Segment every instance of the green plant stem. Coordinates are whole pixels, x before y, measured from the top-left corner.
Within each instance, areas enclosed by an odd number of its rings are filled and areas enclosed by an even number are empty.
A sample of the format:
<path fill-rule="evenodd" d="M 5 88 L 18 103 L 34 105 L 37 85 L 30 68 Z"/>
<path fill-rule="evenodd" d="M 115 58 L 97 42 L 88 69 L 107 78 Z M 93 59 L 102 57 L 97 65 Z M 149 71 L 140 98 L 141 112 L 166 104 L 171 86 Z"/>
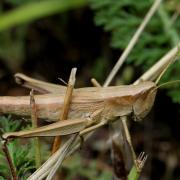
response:
<path fill-rule="evenodd" d="M 140 175 L 140 174 L 137 170 L 136 166 L 134 165 L 131 169 L 131 170 L 128 176 L 128 180 L 138 180 Z"/>
<path fill-rule="evenodd" d="M 7 29 L 12 27 L 23 23 L 27 23 L 34 20 L 50 15 L 58 13 L 83 6 L 87 4 L 87 1 L 85 0 L 44 0 L 46 1 L 35 2 L 24 5 L 13 10 L 0 15 L 0 32 Z"/>
<path fill-rule="evenodd" d="M 141 152 L 138 157 L 136 161 L 136 165 L 133 166 L 130 171 L 128 176 L 128 180 L 138 180 L 141 172 L 147 159 L 147 155 L 143 152 Z"/>
<path fill-rule="evenodd" d="M 171 41 L 172 45 L 172 46 L 177 45 L 180 41 L 180 39 L 177 32 L 173 26 L 170 19 L 168 14 L 165 10 L 163 5 L 161 5 L 158 10 L 158 13 L 160 17 L 163 24 L 163 27 L 165 32 L 169 37 Z"/>

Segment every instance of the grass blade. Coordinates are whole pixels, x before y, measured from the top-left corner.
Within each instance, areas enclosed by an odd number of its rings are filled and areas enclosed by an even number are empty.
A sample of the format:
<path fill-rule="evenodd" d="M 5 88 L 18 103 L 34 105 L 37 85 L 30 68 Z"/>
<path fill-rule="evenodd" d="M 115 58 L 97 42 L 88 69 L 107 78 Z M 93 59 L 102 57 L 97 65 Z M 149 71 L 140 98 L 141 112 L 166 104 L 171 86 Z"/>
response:
<path fill-rule="evenodd" d="M 75 0 L 77 1 L 71 0 L 47 0 L 43 1 L 37 2 L 27 4 L 17 8 L 9 12 L 7 12 L 1 15 L 0 18 L 0 31 L 2 31 L 12 27 L 16 25 L 19 25 L 23 23 L 27 23 L 37 19 L 39 19 L 43 17 L 58 13 L 83 6 L 87 4 L 87 1 L 85 0 Z"/>

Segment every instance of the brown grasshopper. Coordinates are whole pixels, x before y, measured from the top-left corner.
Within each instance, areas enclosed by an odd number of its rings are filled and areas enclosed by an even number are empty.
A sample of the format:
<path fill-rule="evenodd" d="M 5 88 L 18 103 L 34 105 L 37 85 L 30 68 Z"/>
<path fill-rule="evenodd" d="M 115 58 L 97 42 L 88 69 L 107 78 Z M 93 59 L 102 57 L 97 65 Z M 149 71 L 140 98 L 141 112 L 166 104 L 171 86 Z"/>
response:
<path fill-rule="evenodd" d="M 68 120 L 64 120 L 45 126 L 31 130 L 17 132 L 5 133 L 3 136 L 5 139 L 13 137 L 23 137 L 46 136 L 53 136 L 66 135 L 79 132 L 80 136 L 81 135 L 97 128 L 115 120 L 122 116 L 126 116 L 132 114 L 134 115 L 135 119 L 139 120 L 145 117 L 151 109 L 153 105 L 157 89 L 156 83 L 148 81 L 146 82 L 142 82 L 136 85 L 113 86 L 104 88 L 100 87 L 81 88 L 73 90 L 72 100 L 68 116 Z M 35 95 L 34 97 L 36 101 L 37 111 L 37 117 L 50 121 L 57 121 L 59 117 L 63 104 L 63 100 L 65 95 L 64 91 L 65 87 L 59 87 L 61 89 L 60 93 L 54 93 L 42 95 Z M 8 114 L 14 114 L 22 116 L 30 116 L 31 110 L 29 106 L 29 96 L 13 97 L 8 97 L 0 97 L 0 112 Z M 23 75 L 18 74 L 18 77 L 25 79 L 26 77 Z M 28 83 L 28 79 L 27 78 L 26 81 L 25 87 Z M 41 83 L 34 86 L 39 86 L 42 82 L 38 82 Z"/>

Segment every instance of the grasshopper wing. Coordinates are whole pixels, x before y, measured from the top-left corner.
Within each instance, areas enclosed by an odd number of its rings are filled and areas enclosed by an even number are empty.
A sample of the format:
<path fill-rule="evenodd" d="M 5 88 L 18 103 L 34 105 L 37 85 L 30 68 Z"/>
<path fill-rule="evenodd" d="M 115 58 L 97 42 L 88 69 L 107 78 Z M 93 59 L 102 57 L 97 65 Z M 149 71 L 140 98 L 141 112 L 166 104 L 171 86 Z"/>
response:
<path fill-rule="evenodd" d="M 42 93 L 65 93 L 66 91 L 66 87 L 61 85 L 58 85 L 42 81 L 31 78 L 25 75 L 20 73 L 16 73 L 14 76 L 17 83 L 27 88 L 34 89 Z"/>

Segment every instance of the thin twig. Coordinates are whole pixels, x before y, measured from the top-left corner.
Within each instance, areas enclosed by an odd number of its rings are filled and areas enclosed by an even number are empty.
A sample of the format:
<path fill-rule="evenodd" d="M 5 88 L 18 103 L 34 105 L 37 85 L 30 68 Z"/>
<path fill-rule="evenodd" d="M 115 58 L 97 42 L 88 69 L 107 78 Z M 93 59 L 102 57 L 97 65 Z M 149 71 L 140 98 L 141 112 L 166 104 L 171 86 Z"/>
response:
<path fill-rule="evenodd" d="M 106 87 L 110 84 L 112 80 L 120 68 L 123 63 L 126 59 L 129 54 L 135 45 L 143 31 L 146 26 L 151 18 L 154 14 L 158 8 L 162 0 L 155 0 L 153 4 L 150 9 L 146 15 L 144 19 L 137 30 L 136 31 L 129 43 L 125 49 L 115 65 L 111 71 L 105 82 L 103 86 Z"/>
<path fill-rule="evenodd" d="M 37 109 L 34 97 L 34 92 L 33 88 L 30 92 L 30 100 L 31 114 L 32 126 L 33 128 L 37 128 L 38 126 L 37 113 Z M 38 137 L 36 137 L 34 138 L 35 152 L 35 158 L 36 168 L 38 169 L 41 165 L 41 160 L 40 145 L 40 141 Z"/>
<path fill-rule="evenodd" d="M 62 163 L 65 158 L 68 151 L 71 147 L 73 142 L 76 138 L 78 135 L 78 133 L 72 135 L 70 141 L 69 139 L 69 144 L 67 144 L 65 149 L 63 150 L 65 151 L 62 151 L 58 158 L 58 159 L 54 165 L 51 169 L 46 179 L 47 180 L 51 180 L 54 176 L 54 175 L 58 169 L 59 167 Z"/>
<path fill-rule="evenodd" d="M 64 156 L 66 156 L 67 152 L 73 143 L 75 138 L 77 137 L 77 134 L 72 135 L 64 144 L 63 142 L 63 144 L 47 161 L 37 170 L 26 180 L 37 180 L 37 179 L 39 180 L 43 179 L 53 170 L 58 160 L 59 160 L 58 164 L 59 163 L 61 164 L 64 159 Z"/>
<path fill-rule="evenodd" d="M 102 87 L 98 81 L 94 78 L 93 79 L 92 77 L 91 82 L 93 85 L 93 86 L 98 87 Z"/>
<path fill-rule="evenodd" d="M 3 147 L 2 148 L 5 154 L 6 158 L 8 162 L 8 166 L 9 165 L 13 180 L 18 180 L 16 173 L 16 170 L 13 163 L 8 149 L 7 144 L 8 141 L 7 140 L 3 140 Z"/>
<path fill-rule="evenodd" d="M 64 100 L 64 102 L 60 116 L 60 120 L 64 120 L 67 119 L 68 115 L 68 113 L 71 101 L 73 91 L 75 82 L 75 77 L 77 69 L 78 68 L 73 68 L 71 71 L 68 84 Z M 52 154 L 57 151 L 57 148 L 58 150 L 61 142 L 59 135 L 58 137 L 55 137 L 52 150 Z"/>

